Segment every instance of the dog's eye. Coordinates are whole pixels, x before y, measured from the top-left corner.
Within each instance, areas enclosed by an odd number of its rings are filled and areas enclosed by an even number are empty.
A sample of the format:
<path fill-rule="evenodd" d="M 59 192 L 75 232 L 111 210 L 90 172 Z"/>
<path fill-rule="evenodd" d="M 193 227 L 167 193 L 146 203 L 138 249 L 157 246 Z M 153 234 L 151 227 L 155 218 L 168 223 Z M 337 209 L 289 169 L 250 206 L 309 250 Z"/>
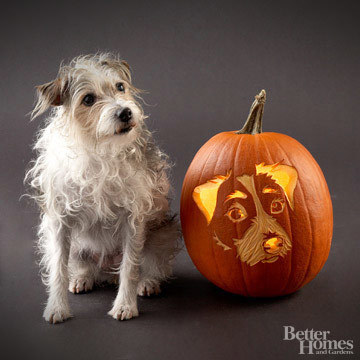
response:
<path fill-rule="evenodd" d="M 240 203 L 236 202 L 237 203 L 233 204 L 225 214 L 231 221 L 235 223 L 240 222 L 246 219 L 247 218 L 247 214 L 246 210 Z"/>
<path fill-rule="evenodd" d="M 95 102 L 95 96 L 92 94 L 88 94 L 83 98 L 82 103 L 87 106 L 92 106 Z"/>
<path fill-rule="evenodd" d="M 280 199 L 274 199 L 271 204 L 271 213 L 274 214 L 279 214 L 283 212 L 285 207 L 285 203 L 284 199 L 278 198 Z"/>
<path fill-rule="evenodd" d="M 119 91 L 124 92 L 125 92 L 125 88 L 123 83 L 120 82 L 116 84 L 116 87 Z"/>

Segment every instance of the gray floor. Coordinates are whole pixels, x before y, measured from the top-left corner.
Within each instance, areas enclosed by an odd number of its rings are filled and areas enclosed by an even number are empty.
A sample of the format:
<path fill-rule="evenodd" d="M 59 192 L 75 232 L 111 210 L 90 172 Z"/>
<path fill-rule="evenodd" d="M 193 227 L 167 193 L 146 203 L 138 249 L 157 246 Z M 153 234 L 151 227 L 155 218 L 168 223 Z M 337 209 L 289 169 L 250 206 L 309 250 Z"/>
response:
<path fill-rule="evenodd" d="M 221 1 L 172 2 L 168 1 L 113 1 L 61 2 L 48 0 L 21 4 L 14 2 L 2 6 L 0 14 L 0 42 L 2 51 L 0 66 L 0 358 L 5 359 L 182 359 L 294 359 L 300 350 L 298 341 L 283 341 L 284 326 L 290 325 L 299 330 L 313 329 L 331 331 L 330 340 L 354 340 L 354 358 L 359 358 L 360 317 L 359 162 L 359 50 L 358 1 Z M 282 132 L 294 137 L 308 148 L 320 164 L 328 181 L 334 206 L 334 237 L 329 259 L 316 279 L 297 293 L 278 299 L 248 299 L 226 293 L 210 283 L 197 272 L 184 250 L 177 259 L 174 280 L 164 286 L 162 295 L 157 298 L 139 299 L 140 317 L 126 322 L 117 322 L 106 314 L 115 296 L 115 288 L 103 288 L 84 295 L 70 295 L 70 303 L 75 317 L 66 323 L 54 326 L 48 325 L 41 317 L 46 294 L 38 273 L 34 251 L 37 210 L 19 197 L 25 192 L 22 182 L 25 167 L 33 156 L 30 146 L 42 118 L 30 123 L 26 115 L 32 108 L 35 86 L 53 79 L 61 60 L 99 50 L 118 50 L 133 68 L 135 85 L 149 91 L 145 96 L 149 127 L 156 132 L 156 138 L 175 163 L 172 180 L 175 190 L 174 210 L 178 211 L 182 180 L 193 155 L 205 141 L 218 132 L 240 128 L 255 94 L 265 87 L 268 95 L 264 118 L 264 130 Z M 322 358 L 348 358 L 328 355 Z"/>
<path fill-rule="evenodd" d="M 23 209 L 11 199 L 7 199 L 3 208 L 7 221 L 1 224 L 2 239 L 7 239 L 1 243 L 1 296 L 0 300 L 1 318 L 0 326 L 1 350 L 6 359 L 171 359 L 293 359 L 300 350 L 297 341 L 283 341 L 283 326 L 291 325 L 300 330 L 311 329 L 331 331 L 331 339 L 354 339 L 356 353 L 358 358 L 359 326 L 359 294 L 358 265 L 352 248 L 345 246 L 347 240 L 356 236 L 355 226 L 358 221 L 356 214 L 345 219 L 343 209 L 348 201 L 342 199 L 334 200 L 336 224 L 347 224 L 335 226 L 334 241 L 328 262 L 317 278 L 303 289 L 292 295 L 276 299 L 249 299 L 229 294 L 215 287 L 199 274 L 184 251 L 178 258 L 175 270 L 175 279 L 164 286 L 161 297 L 140 299 L 140 317 L 126 322 L 116 322 L 106 314 L 115 295 L 116 288 L 102 288 L 85 295 L 70 295 L 70 302 L 75 317 L 66 323 L 53 326 L 45 323 L 41 317 L 43 305 L 46 298 L 44 289 L 40 281 L 33 251 L 33 234 L 31 229 L 36 220 L 34 213 Z"/>

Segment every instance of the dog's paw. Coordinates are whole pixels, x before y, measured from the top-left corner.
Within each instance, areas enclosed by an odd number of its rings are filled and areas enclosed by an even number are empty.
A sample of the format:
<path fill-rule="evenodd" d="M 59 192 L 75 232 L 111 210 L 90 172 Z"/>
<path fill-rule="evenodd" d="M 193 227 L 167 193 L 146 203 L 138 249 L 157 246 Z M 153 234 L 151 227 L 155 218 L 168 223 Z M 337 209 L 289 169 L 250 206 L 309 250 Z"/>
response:
<path fill-rule="evenodd" d="M 155 281 L 147 280 L 141 280 L 138 285 L 137 292 L 138 295 L 140 296 L 144 296 L 159 295 L 161 292 L 161 290 L 159 282 Z"/>
<path fill-rule="evenodd" d="M 83 292 L 87 292 L 93 289 L 94 283 L 94 279 L 90 277 L 75 277 L 70 279 L 69 286 L 69 291 L 75 294 L 77 294 Z"/>
<path fill-rule="evenodd" d="M 136 306 L 137 305 L 133 306 L 123 304 L 119 305 L 114 305 L 113 308 L 107 313 L 111 316 L 116 320 L 128 320 L 134 317 L 140 316 L 139 315 L 138 310 Z"/>
<path fill-rule="evenodd" d="M 69 310 L 65 308 L 47 306 L 44 311 L 43 316 L 47 322 L 48 321 L 50 324 L 54 324 L 63 322 L 72 316 Z"/>

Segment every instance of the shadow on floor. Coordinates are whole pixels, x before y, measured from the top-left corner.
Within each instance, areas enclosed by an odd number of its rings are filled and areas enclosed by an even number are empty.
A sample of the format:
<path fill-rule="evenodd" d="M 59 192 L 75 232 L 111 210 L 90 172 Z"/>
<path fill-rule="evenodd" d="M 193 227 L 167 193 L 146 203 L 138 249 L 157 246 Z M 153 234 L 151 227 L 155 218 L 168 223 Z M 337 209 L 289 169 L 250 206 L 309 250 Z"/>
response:
<path fill-rule="evenodd" d="M 192 314 L 198 314 L 202 312 L 217 314 L 220 310 L 229 313 L 243 311 L 256 311 L 260 308 L 269 307 L 277 307 L 282 304 L 287 303 L 290 299 L 294 299 L 298 296 L 298 292 L 293 294 L 275 298 L 250 298 L 229 293 L 217 287 L 197 273 L 193 274 L 183 273 L 179 273 L 174 279 L 162 285 L 162 293 L 157 296 L 139 298 L 139 308 L 142 319 L 147 318 L 154 312 L 158 316 L 170 316 L 188 317 Z M 93 309 L 100 315 L 109 310 L 117 292 L 117 286 L 105 286 L 95 288 L 92 292 L 85 294 L 70 295 L 70 300 L 73 306 L 79 309 L 75 312 L 80 316 L 79 312 L 88 317 Z"/>

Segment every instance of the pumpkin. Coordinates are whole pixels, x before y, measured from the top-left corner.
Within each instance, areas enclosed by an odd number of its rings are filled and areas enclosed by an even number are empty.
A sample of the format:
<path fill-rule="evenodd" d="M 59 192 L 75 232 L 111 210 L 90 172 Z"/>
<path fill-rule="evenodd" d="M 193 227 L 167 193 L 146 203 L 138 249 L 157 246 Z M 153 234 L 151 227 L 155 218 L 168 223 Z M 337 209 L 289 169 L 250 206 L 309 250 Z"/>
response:
<path fill-rule="evenodd" d="M 181 219 L 183 234 L 188 252 L 197 269 L 209 280 L 222 289 L 233 293 L 255 297 L 270 297 L 284 295 L 294 292 L 312 280 L 322 268 L 328 256 L 331 243 L 333 223 L 332 205 L 327 185 L 321 169 L 310 153 L 295 139 L 281 133 L 262 132 L 262 120 L 266 95 L 263 89 L 256 97 L 244 127 L 239 131 L 228 131 L 217 134 L 204 144 L 195 156 L 188 169 L 183 184 L 181 200 Z"/>

